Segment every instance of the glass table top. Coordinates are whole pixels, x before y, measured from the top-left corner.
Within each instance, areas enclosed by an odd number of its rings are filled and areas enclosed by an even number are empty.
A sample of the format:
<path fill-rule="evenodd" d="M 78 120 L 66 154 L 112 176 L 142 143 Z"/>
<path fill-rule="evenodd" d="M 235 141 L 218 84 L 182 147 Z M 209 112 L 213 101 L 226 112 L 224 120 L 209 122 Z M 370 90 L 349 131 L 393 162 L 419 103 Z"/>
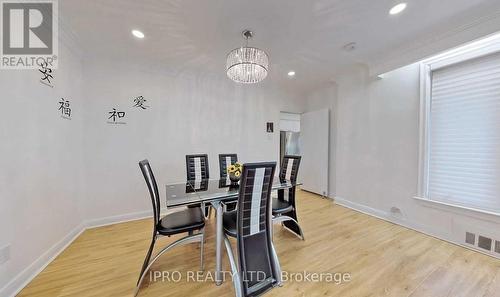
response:
<path fill-rule="evenodd" d="M 229 179 L 215 179 L 217 180 L 203 179 L 205 180 L 189 181 L 181 183 L 167 184 L 166 187 L 166 199 L 167 207 L 184 206 L 204 202 L 235 200 L 237 199 L 239 192 L 239 184 L 232 184 Z M 298 182 L 292 182 L 289 180 L 282 180 L 275 176 L 273 183 L 272 190 L 276 190 L 290 188 L 302 184 Z"/>

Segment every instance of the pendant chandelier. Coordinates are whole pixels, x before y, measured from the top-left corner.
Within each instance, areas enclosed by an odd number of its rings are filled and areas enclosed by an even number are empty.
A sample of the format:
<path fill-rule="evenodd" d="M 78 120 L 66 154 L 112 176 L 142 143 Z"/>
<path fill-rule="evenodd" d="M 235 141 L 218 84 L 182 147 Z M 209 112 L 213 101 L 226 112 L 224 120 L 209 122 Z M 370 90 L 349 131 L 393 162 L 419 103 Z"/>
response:
<path fill-rule="evenodd" d="M 226 69 L 228 77 L 235 82 L 251 84 L 252 83 L 257 83 L 265 79 L 268 73 L 269 59 L 265 51 L 257 48 L 248 46 L 248 40 L 253 37 L 253 32 L 246 30 L 242 33 L 247 42 L 244 47 L 237 48 L 231 51 L 227 56 Z"/>

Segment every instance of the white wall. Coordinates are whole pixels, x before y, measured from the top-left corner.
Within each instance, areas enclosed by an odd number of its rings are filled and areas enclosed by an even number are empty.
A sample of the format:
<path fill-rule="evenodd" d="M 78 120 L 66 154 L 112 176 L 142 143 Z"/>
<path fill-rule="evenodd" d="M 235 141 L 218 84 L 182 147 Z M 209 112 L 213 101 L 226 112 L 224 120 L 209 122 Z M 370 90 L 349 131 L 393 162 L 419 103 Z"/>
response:
<path fill-rule="evenodd" d="M 152 215 L 147 189 L 137 163 L 145 157 L 150 160 L 160 187 L 161 194 L 165 195 L 162 184 L 185 180 L 185 155 L 191 153 L 209 153 L 210 173 L 213 178 L 219 177 L 218 153 L 238 153 L 241 162 L 279 160 L 279 130 L 272 134 L 266 133 L 266 122 L 274 122 L 275 127 L 279 127 L 280 111 L 302 112 L 303 108 L 301 97 L 271 87 L 270 81 L 251 86 L 235 84 L 225 77 L 202 76 L 193 74 L 174 75 L 132 65 L 89 58 L 82 61 L 80 52 L 73 52 L 60 40 L 59 69 L 55 71 L 55 85 L 53 89 L 41 84 L 39 70 L 13 71 L 0 70 L 0 86 L 3 97 L 0 113 L 0 135 L 3 140 L 0 149 L 0 232 L 0 248 L 10 243 L 11 260 L 0 266 L 0 296 L 10 296 L 19 290 L 86 227 Z M 107 125 L 108 113 L 113 107 L 126 112 L 126 125 Z M 58 102 L 62 96 L 71 102 L 72 120 L 61 119 Z M 143 95 L 151 107 L 144 111 L 133 107 L 133 97 Z"/>
<path fill-rule="evenodd" d="M 240 161 L 247 162 L 270 160 L 279 160 L 279 130 L 271 134 L 266 132 L 266 122 L 274 122 L 275 127 L 279 126 L 280 110 L 300 112 L 303 108 L 300 101 L 292 95 L 273 88 L 266 82 L 254 85 L 237 85 L 225 77 L 203 76 L 184 74 L 177 76 L 163 72 L 110 63 L 86 63 L 85 70 L 86 83 L 85 96 L 87 100 L 85 156 L 87 183 L 85 216 L 91 220 L 140 212 L 150 213 L 150 202 L 144 181 L 137 164 L 142 159 L 149 158 L 159 184 L 162 198 L 165 194 L 163 184 L 186 181 L 185 155 L 193 153 L 209 153 L 210 178 L 219 178 L 218 153 L 237 153 Z M 114 106 L 127 112 L 125 125 L 111 125 L 106 123 L 108 113 Z M 144 95 L 150 108 L 146 110 L 132 109 L 134 96 Z"/>
<path fill-rule="evenodd" d="M 211 178 L 219 177 L 218 154 L 236 152 L 242 162 L 279 160 L 279 130 L 272 134 L 266 133 L 266 122 L 274 122 L 278 128 L 281 110 L 299 112 L 303 110 L 302 101 L 296 96 L 271 87 L 267 83 L 251 86 L 238 85 L 223 77 L 205 77 L 188 74 L 174 76 L 166 72 L 147 71 L 137 66 L 86 60 L 84 70 L 78 54 L 74 54 L 61 42 L 59 67 L 55 74 L 55 89 L 40 84 L 38 71 L 0 71 L 0 83 L 4 96 L 0 120 L 1 137 L 5 140 L 0 147 L 0 189 L 1 193 L 0 224 L 1 228 L 0 247 L 10 243 L 11 260 L 0 267 L 0 295 L 9 296 L 18 290 L 85 227 L 151 215 L 151 208 L 146 186 L 137 164 L 143 158 L 150 159 L 163 196 L 163 184 L 185 180 L 185 155 L 191 153 L 209 153 Z M 107 125 L 108 113 L 113 107 L 126 112 L 126 125 Z M 58 102 L 61 96 L 71 101 L 72 120 L 61 119 Z M 143 95 L 151 107 L 145 111 L 132 107 L 134 96 Z"/>
<path fill-rule="evenodd" d="M 464 242 L 465 230 L 500 239 L 500 218 L 444 206 L 436 206 L 428 202 L 419 202 L 412 197 L 417 194 L 419 135 L 419 66 L 414 64 L 396 70 L 386 74 L 382 80 L 368 78 L 368 69 L 360 67 L 345 73 L 337 82 L 337 90 L 336 181 L 336 201 L 342 204 L 460 244 Z M 400 214 L 390 213 L 393 206 L 401 210 Z"/>
<path fill-rule="evenodd" d="M 59 68 L 54 73 L 54 89 L 40 83 L 41 75 L 37 70 L 0 70 L 0 87 L 2 94 L 2 105 L 0 109 L 0 137 L 2 141 L 0 147 L 0 247 L 10 244 L 11 259 L 0 267 L 0 296 L 9 296 L 26 280 L 49 260 L 56 250 L 62 247 L 61 239 L 76 235 L 75 231 L 82 221 L 82 215 L 78 207 L 82 201 L 83 181 L 82 171 L 83 161 L 83 101 L 81 95 L 82 78 L 79 54 L 72 51 L 60 40 L 59 55 Z M 69 101 L 72 111 L 71 121 L 61 118 L 58 103 L 62 96 Z"/>

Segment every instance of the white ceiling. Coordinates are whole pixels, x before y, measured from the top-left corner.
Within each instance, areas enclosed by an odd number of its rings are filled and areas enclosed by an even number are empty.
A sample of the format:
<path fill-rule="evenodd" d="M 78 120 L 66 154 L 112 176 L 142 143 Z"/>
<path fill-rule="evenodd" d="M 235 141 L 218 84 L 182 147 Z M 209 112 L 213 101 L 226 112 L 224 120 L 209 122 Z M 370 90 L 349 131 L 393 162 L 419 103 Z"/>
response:
<path fill-rule="evenodd" d="M 399 15 L 390 16 L 387 11 L 399 1 L 388 0 L 163 0 L 59 0 L 60 14 L 65 26 L 69 25 L 88 58 L 103 58 L 158 66 L 170 71 L 195 71 L 203 73 L 215 73 L 224 75 L 225 57 L 230 50 L 241 45 L 243 41 L 240 32 L 246 28 L 252 29 L 256 35 L 250 44 L 266 50 L 270 57 L 270 74 L 266 83 L 278 84 L 290 90 L 305 91 L 332 80 L 343 70 L 354 63 L 361 63 L 371 66 L 381 65 L 410 49 L 435 38 L 437 33 L 442 35 L 456 31 L 457 26 L 471 26 L 489 16 L 496 17 L 500 16 L 500 0 L 406 0 L 409 8 Z M 137 40 L 129 33 L 133 29 L 139 29 L 147 35 L 145 39 Z M 352 52 L 346 52 L 341 48 L 349 42 L 357 42 L 357 49 Z M 295 70 L 297 74 L 292 80 L 286 75 L 289 70 Z"/>

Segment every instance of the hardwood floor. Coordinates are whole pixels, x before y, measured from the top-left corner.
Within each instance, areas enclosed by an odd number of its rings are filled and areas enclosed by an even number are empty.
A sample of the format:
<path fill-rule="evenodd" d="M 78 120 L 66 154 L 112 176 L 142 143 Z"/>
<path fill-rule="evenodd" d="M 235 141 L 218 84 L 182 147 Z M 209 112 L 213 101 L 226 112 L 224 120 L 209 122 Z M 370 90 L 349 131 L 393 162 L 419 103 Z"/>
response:
<path fill-rule="evenodd" d="M 274 240 L 283 270 L 291 273 L 305 271 L 313 273 L 334 272 L 351 274 L 351 282 L 340 284 L 321 282 L 286 282 L 283 287 L 272 290 L 265 296 L 336 296 L 359 297 L 363 296 L 426 297 L 487 297 L 500 296 L 500 261 L 393 224 L 344 208 L 310 193 L 299 191 L 298 196 L 299 219 L 304 230 L 306 241 L 302 241 L 276 224 Z M 141 220 L 87 230 L 26 287 L 18 296 L 132 296 L 140 268 L 149 244 L 151 233 L 151 220 Z M 231 280 L 218 287 L 210 280 L 215 265 L 214 236 L 214 219 L 207 226 L 207 241 L 205 252 L 206 282 L 186 281 L 188 271 L 199 271 L 199 246 L 194 244 L 175 248 L 163 255 L 153 267 L 154 271 L 179 271 L 184 279 L 180 282 L 145 281 L 138 296 L 234 296 Z M 165 239 L 156 244 L 158 249 L 175 239 Z M 224 253 L 224 269 L 230 271 L 227 258 Z"/>

